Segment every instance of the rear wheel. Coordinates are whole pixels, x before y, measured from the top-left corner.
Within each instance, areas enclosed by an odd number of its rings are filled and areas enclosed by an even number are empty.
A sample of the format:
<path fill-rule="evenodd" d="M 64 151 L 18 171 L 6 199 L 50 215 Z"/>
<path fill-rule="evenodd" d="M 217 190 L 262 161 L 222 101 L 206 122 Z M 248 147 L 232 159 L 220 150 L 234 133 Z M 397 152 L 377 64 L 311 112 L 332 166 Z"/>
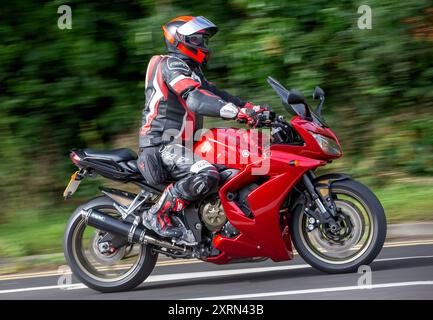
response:
<path fill-rule="evenodd" d="M 80 213 L 81 210 L 95 209 L 116 217 L 120 216 L 113 206 L 113 201 L 104 196 L 96 198 L 77 208 L 71 217 L 65 231 L 64 244 L 64 251 L 67 262 L 75 276 L 82 282 L 90 288 L 103 292 L 109 292 L 129 290 L 142 283 L 150 274 L 153 270 L 157 260 L 158 254 L 153 252 L 150 247 L 144 245 L 127 243 L 124 239 L 120 239 L 112 235 L 89 226 L 85 222 Z"/>
<path fill-rule="evenodd" d="M 345 180 L 332 183 L 331 193 L 336 207 L 337 214 L 336 221 L 342 228 L 336 233 L 331 231 L 327 225 L 321 225 L 312 231 L 308 231 L 308 218 L 301 208 L 292 214 L 291 227 L 292 239 L 296 249 L 304 260 L 319 270 L 330 273 L 356 272 L 360 265 L 368 265 L 376 258 L 383 246 L 386 235 L 386 220 L 384 210 L 376 196 L 365 186 L 358 182 L 351 180 Z"/>

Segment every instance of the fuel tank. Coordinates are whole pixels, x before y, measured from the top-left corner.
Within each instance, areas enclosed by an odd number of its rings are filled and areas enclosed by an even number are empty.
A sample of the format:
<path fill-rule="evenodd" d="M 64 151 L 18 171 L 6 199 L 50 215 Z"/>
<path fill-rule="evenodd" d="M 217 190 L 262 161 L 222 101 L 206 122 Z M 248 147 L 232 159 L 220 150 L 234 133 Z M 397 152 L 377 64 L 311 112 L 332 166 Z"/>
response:
<path fill-rule="evenodd" d="M 194 153 L 213 164 L 224 165 L 229 168 L 241 169 L 246 165 L 261 160 L 263 154 L 270 144 L 270 136 L 262 131 L 255 129 L 221 128 L 214 128 L 206 131 L 194 145 Z"/>

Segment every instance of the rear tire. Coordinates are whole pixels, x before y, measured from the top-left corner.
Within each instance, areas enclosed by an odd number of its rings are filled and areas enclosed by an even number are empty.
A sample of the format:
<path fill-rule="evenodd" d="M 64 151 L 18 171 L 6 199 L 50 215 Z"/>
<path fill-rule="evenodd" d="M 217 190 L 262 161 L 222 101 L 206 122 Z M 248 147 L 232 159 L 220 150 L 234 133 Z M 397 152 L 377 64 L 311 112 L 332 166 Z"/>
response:
<path fill-rule="evenodd" d="M 292 215 L 290 225 L 293 243 L 298 252 L 303 259 L 312 266 L 317 269 L 329 273 L 337 273 L 356 272 L 361 265 L 368 265 L 377 257 L 383 246 L 386 236 L 387 225 L 384 210 L 381 204 L 372 191 L 362 184 L 353 180 L 343 180 L 332 183 L 331 191 L 333 195 L 339 193 L 351 196 L 364 206 L 365 212 L 367 211 L 371 226 L 369 228 L 361 227 L 362 232 L 368 229 L 368 233 L 367 244 L 361 248 L 358 255 L 356 254 L 347 258 L 347 260 L 342 259 L 326 258 L 328 253 L 322 251 L 314 250 L 312 242 L 308 240 L 309 235 L 305 230 L 305 215 L 302 207 L 298 207 Z M 347 206 L 350 201 L 340 202 Z M 361 217 L 358 221 L 365 222 Z M 317 229 L 312 232 L 321 232 Z M 357 212 L 357 209 L 352 212 Z M 361 230 L 354 230 L 358 232 Z"/>
<path fill-rule="evenodd" d="M 81 209 L 107 209 L 115 210 L 113 206 L 113 201 L 107 197 L 102 196 L 93 199 L 77 208 L 74 212 L 69 221 L 66 228 L 64 238 L 64 252 L 66 260 L 74 275 L 87 286 L 93 289 L 104 293 L 129 290 L 134 288 L 143 282 L 152 272 L 157 261 L 158 254 L 153 252 L 150 247 L 142 244 L 139 250 L 139 260 L 132 266 L 133 270 L 129 270 L 124 278 L 111 281 L 108 279 L 99 279 L 91 273 L 89 269 L 84 266 L 82 255 L 78 252 L 77 245 L 77 233 L 79 228 L 83 228 L 83 220 L 80 213 Z"/>

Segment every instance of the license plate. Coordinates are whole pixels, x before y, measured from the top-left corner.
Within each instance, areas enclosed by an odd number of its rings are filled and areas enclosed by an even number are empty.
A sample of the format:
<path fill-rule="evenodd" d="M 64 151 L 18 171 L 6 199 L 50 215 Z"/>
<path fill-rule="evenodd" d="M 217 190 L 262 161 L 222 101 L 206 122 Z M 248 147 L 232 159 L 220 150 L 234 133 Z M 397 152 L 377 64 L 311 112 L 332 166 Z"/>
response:
<path fill-rule="evenodd" d="M 82 179 L 83 178 L 79 175 L 79 171 L 76 171 L 71 177 L 69 182 L 63 194 L 64 198 L 67 199 L 71 197 L 76 191 Z"/>

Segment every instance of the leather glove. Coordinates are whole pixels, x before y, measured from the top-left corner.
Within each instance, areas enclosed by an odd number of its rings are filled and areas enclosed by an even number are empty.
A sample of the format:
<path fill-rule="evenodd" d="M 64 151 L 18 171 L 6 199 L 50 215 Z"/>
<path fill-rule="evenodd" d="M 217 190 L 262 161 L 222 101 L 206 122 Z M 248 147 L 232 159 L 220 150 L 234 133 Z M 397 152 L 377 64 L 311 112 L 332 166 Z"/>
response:
<path fill-rule="evenodd" d="M 238 113 L 235 119 L 241 123 L 245 123 L 250 126 L 252 127 L 256 125 L 257 124 L 256 111 L 252 110 L 253 109 L 241 108 Z"/>
<path fill-rule="evenodd" d="M 264 111 L 268 111 L 268 108 L 265 106 L 255 105 L 247 101 L 243 107 L 249 110 L 253 110 L 257 113 L 263 112 Z"/>

